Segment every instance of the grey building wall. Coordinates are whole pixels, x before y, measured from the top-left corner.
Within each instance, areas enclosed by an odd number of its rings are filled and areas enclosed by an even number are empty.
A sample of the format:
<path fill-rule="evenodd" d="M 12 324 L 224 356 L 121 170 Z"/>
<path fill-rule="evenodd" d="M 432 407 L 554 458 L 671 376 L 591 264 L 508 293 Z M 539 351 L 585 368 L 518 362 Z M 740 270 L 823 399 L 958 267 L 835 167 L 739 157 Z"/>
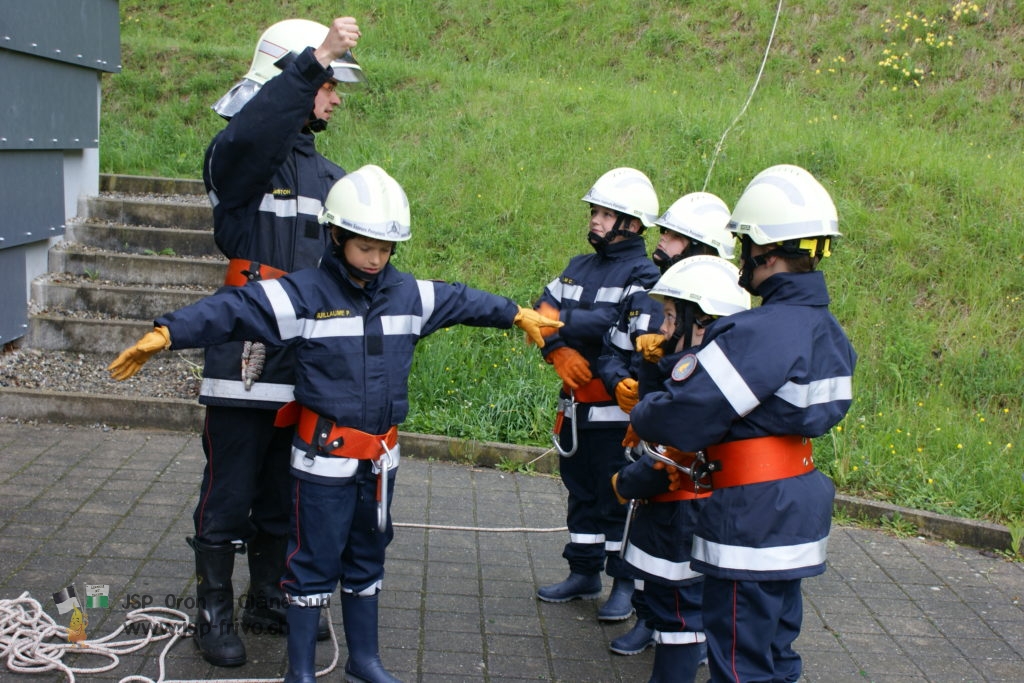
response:
<path fill-rule="evenodd" d="M 67 221 L 75 215 L 78 196 L 98 193 L 99 159 L 100 76 L 120 70 L 119 11 L 117 0 L 1 0 L 0 5 L 0 344 L 6 344 L 24 335 L 27 329 L 29 288 L 32 279 L 46 272 L 46 250 L 62 238 Z"/>

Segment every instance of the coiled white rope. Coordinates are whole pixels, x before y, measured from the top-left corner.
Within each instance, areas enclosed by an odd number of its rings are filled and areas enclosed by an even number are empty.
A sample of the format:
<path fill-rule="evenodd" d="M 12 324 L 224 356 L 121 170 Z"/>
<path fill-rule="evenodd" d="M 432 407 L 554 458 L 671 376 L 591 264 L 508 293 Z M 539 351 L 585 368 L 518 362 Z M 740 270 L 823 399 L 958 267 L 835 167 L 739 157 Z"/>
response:
<path fill-rule="evenodd" d="M 120 664 L 119 656 L 137 651 L 153 642 L 168 640 L 159 655 L 157 680 L 139 675 L 132 675 L 121 679 L 119 683 L 198 683 L 192 679 L 166 679 L 166 655 L 181 637 L 190 637 L 193 627 L 188 616 L 180 611 L 163 607 L 147 607 L 128 612 L 123 624 L 107 636 L 74 644 L 67 642 L 68 628 L 57 624 L 27 591 L 18 598 L 0 600 L 0 654 L 9 670 L 19 673 L 42 673 L 48 671 L 60 671 L 67 677 L 68 683 L 75 683 L 77 674 L 96 674 L 112 670 Z M 107 659 L 108 663 L 92 667 L 72 666 L 62 660 L 68 653 L 82 655 L 96 655 Z M 333 624 L 328 620 L 334 652 L 332 661 L 320 674 L 329 673 L 336 668 L 339 658 L 339 648 Z M 219 679 L 214 683 L 278 683 L 284 679 L 278 678 L 241 678 Z M 125 631 L 136 632 L 144 629 L 146 634 L 138 638 L 116 641 Z M 47 642 L 55 637 L 63 642 Z"/>
<path fill-rule="evenodd" d="M 764 71 L 781 13 L 783 1 L 779 0 L 773 24 L 760 67 L 746 101 L 739 112 L 723 133 L 714 151 L 703 186 L 702 190 L 706 191 L 716 161 L 724 144 L 725 138 L 746 111 L 756 91 Z"/>

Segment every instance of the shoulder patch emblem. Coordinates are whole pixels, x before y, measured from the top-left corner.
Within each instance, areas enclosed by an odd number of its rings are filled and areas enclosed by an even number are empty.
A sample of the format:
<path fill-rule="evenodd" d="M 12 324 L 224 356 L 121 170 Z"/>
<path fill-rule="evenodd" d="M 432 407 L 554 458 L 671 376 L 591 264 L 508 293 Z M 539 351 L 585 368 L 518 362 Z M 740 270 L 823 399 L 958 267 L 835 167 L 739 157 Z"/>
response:
<path fill-rule="evenodd" d="M 684 381 L 693 373 L 697 366 L 697 360 L 695 354 L 687 354 L 680 359 L 673 368 L 671 374 L 671 379 L 678 382 Z"/>

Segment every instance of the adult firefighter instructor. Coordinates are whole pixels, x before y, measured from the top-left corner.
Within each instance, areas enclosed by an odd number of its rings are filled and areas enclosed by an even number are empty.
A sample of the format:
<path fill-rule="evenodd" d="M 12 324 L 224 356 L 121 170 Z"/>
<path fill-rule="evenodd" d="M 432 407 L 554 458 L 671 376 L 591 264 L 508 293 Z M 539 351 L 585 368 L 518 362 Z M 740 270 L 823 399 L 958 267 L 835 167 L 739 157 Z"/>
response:
<path fill-rule="evenodd" d="M 327 26 L 301 18 L 274 23 L 260 36 L 248 73 L 212 107 L 229 122 L 211 141 L 204 157 L 203 178 L 213 209 L 215 242 L 229 261 L 224 286 L 235 287 L 316 265 L 328 240 L 317 219 L 330 188 L 346 172 L 316 151 L 313 134 L 324 130 L 342 99 L 336 89 L 365 80 L 351 52 L 362 34 L 354 18 L 341 16 Z M 237 553 L 247 553 L 250 572 L 249 593 L 240 599 L 243 624 L 261 632 L 286 630 L 286 605 L 279 584 L 284 568 L 289 518 L 289 460 L 293 429 L 276 422 L 278 411 L 293 400 L 293 363 L 291 352 L 253 342 L 232 342 L 207 348 L 200 401 L 206 408 L 202 439 L 206 460 L 199 500 L 194 513 L 195 536 L 187 540 L 195 552 L 198 613 L 194 640 L 204 658 L 218 667 L 245 664 L 246 650 L 234 624 L 235 597 L 231 580 Z M 321 620 L 322 637 L 327 635 L 326 620 Z"/>

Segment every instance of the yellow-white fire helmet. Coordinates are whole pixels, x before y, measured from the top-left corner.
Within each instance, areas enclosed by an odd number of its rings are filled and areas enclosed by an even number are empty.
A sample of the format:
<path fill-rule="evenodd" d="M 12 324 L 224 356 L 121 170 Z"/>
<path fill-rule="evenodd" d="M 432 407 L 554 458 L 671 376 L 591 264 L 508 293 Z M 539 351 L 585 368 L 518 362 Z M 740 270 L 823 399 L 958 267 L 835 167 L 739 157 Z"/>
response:
<path fill-rule="evenodd" d="M 402 242 L 411 238 L 410 209 L 407 197 L 399 183 L 380 167 L 375 165 L 366 165 L 340 178 L 329 191 L 319 218 L 321 224 L 336 226 L 357 235 L 390 242 Z"/>
<path fill-rule="evenodd" d="M 329 31 L 327 26 L 305 19 L 289 19 L 275 23 L 264 31 L 257 43 L 249 70 L 242 79 L 211 108 L 225 118 L 231 118 L 254 96 L 265 83 L 277 75 L 307 47 L 316 48 L 322 44 Z M 366 81 L 362 69 L 350 51 L 329 64 L 333 71 L 333 79 L 340 83 L 356 85 Z"/>
<path fill-rule="evenodd" d="M 751 308 L 751 295 L 738 285 L 739 270 L 734 264 L 723 258 L 710 255 L 697 255 L 685 259 L 675 264 L 666 271 L 650 291 L 649 295 L 656 300 L 663 302 L 666 298 L 694 302 L 705 314 L 713 316 L 726 316 Z"/>
<path fill-rule="evenodd" d="M 786 244 L 813 255 L 828 256 L 830 239 L 840 235 L 836 208 L 827 190 L 806 170 L 794 165 L 783 164 L 770 167 L 762 171 L 749 183 L 734 207 L 727 229 L 739 237 L 748 236 L 757 245 Z"/>
<path fill-rule="evenodd" d="M 722 258 L 731 259 L 734 254 L 735 237 L 726 227 L 730 219 L 729 209 L 725 202 L 715 195 L 707 192 L 694 192 L 682 196 L 667 209 L 654 223 L 659 226 L 714 248 Z"/>
<path fill-rule="evenodd" d="M 646 228 L 652 226 L 658 216 L 659 208 L 658 198 L 650 179 L 641 171 L 623 166 L 607 172 L 598 179 L 581 200 L 585 202 L 614 210 L 622 214 L 638 218 Z"/>

